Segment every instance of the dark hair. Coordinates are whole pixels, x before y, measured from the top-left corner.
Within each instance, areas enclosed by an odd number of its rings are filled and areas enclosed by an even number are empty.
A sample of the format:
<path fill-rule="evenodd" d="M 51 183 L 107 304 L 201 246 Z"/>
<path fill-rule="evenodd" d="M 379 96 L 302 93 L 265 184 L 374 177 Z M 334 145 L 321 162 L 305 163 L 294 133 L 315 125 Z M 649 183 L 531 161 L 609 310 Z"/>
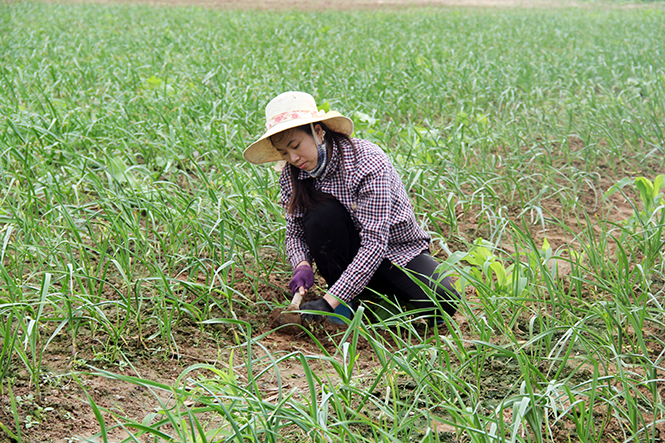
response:
<path fill-rule="evenodd" d="M 316 207 L 321 202 L 331 197 L 330 195 L 322 192 L 315 189 L 314 182 L 314 178 L 308 178 L 304 180 L 299 180 L 298 177 L 300 170 L 294 166 L 289 164 L 285 167 L 290 167 L 291 180 L 293 192 L 291 199 L 287 207 L 287 212 L 292 213 L 298 208 L 309 209 Z M 353 144 L 348 136 L 342 133 L 332 131 L 323 122 L 314 123 L 314 125 L 319 124 L 325 132 L 325 137 L 328 153 L 328 158 L 331 158 L 334 148 L 336 148 L 340 157 L 340 163 L 342 168 L 344 168 L 342 142 L 347 141 L 353 148 Z M 310 124 L 306 124 L 292 129 L 302 131 L 311 136 L 312 132 Z M 277 134 L 271 137 L 271 143 L 273 139 L 278 141 Z"/>

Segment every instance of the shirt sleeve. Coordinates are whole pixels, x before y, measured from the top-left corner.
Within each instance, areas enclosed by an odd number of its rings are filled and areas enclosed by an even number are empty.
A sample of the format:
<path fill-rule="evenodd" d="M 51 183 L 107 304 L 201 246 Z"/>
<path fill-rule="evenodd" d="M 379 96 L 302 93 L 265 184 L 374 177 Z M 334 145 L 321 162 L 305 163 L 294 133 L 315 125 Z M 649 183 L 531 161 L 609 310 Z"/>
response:
<path fill-rule="evenodd" d="M 291 266 L 295 269 L 296 265 L 305 260 L 312 264 L 312 258 L 308 247 L 305 241 L 302 210 L 298 209 L 292 214 L 287 209 L 293 192 L 291 181 L 291 176 L 286 167 L 283 171 L 280 177 L 281 204 L 285 211 L 286 228 L 285 237 L 285 249 Z"/>
<path fill-rule="evenodd" d="M 376 168 L 361 179 L 358 187 L 356 216 L 361 226 L 361 245 L 354 259 L 329 291 L 333 295 L 347 302 L 360 293 L 370 280 L 385 257 L 389 239 L 391 206 L 391 182 L 392 176 L 388 168 Z"/>

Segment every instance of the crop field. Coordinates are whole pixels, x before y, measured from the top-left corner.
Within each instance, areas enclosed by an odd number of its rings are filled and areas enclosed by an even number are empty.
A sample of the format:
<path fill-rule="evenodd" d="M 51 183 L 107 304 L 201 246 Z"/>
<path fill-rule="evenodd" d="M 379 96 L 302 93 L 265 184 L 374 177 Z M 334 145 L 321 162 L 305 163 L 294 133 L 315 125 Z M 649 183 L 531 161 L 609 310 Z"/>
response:
<path fill-rule="evenodd" d="M 665 8 L 662 3 L 585 2 L 547 7 L 374 7 L 309 10 L 297 8 L 262 10 L 153 5 L 3 2 L 0 11 L 0 443 L 31 442 L 658 442 L 665 436 Z M 432 236 L 432 253 L 453 276 L 463 295 L 455 316 L 432 328 L 419 316 L 380 294 L 361 303 L 347 327 L 323 323 L 293 335 L 270 328 L 270 311 L 288 306 L 291 272 L 284 250 L 284 214 L 279 204 L 278 173 L 272 165 L 254 166 L 242 161 L 242 150 L 263 132 L 265 103 L 287 89 L 310 92 L 322 107 L 338 110 L 355 120 L 356 136 L 378 143 L 389 155 L 410 194 L 418 220 Z M 309 298 L 326 293 L 322 279 Z"/>

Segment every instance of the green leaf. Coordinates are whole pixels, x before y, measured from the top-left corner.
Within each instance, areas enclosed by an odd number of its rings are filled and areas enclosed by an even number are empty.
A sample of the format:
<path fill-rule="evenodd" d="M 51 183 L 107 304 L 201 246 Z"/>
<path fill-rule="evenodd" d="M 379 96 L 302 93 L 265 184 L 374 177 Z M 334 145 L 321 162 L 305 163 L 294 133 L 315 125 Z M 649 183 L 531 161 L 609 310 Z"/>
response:
<path fill-rule="evenodd" d="M 626 177 L 621 180 L 617 183 L 613 185 L 608 189 L 604 195 L 605 199 L 606 198 L 613 194 L 627 185 L 633 183 L 633 179 Z"/>
<path fill-rule="evenodd" d="M 15 436 L 7 430 L 6 431 L 10 436 L 19 442 L 21 442 L 22 438 L 20 426 L 18 410 L 15 396 L 14 395 L 11 384 L 8 384 L 8 391 L 10 399 L 11 409 L 15 422 L 16 429 L 17 435 Z M 3 430 L 6 429 L 3 425 Z"/>
<path fill-rule="evenodd" d="M 503 286 L 506 281 L 506 275 L 507 275 L 506 271 L 504 267 L 500 262 L 496 261 L 494 261 L 494 262 L 490 264 L 490 269 L 493 271 L 497 278 L 497 283 L 502 286 Z"/>
<path fill-rule="evenodd" d="M 477 123 L 481 126 L 485 126 L 489 123 L 488 118 L 488 114 L 476 114 Z"/>
<path fill-rule="evenodd" d="M 484 247 L 476 247 L 469 252 L 467 256 L 466 261 L 474 265 L 478 266 L 482 266 L 493 257 L 489 250 Z"/>
<path fill-rule="evenodd" d="M 356 111 L 354 115 L 354 120 L 356 120 L 367 125 L 369 127 L 373 126 L 374 124 L 378 122 L 378 120 L 365 113 L 358 111 Z"/>
<path fill-rule="evenodd" d="M 158 88 L 162 85 L 163 81 L 164 80 L 160 79 L 153 75 L 145 80 L 149 88 L 154 89 Z"/>
<path fill-rule="evenodd" d="M 646 178 L 642 177 L 637 177 L 635 180 L 635 186 L 638 190 L 640 194 L 640 197 L 643 203 L 650 206 L 654 193 L 654 187 L 651 181 Z"/>
<path fill-rule="evenodd" d="M 88 403 L 92 409 L 95 416 L 100 427 L 100 434 L 104 443 L 108 443 L 107 431 L 105 422 L 100 410 L 92 398 L 85 389 L 84 392 L 88 400 Z"/>
<path fill-rule="evenodd" d="M 107 168 L 108 172 L 118 183 L 126 183 L 128 180 L 126 175 L 127 167 L 122 157 L 118 156 L 108 160 Z"/>
<path fill-rule="evenodd" d="M 468 125 L 469 121 L 468 120 L 469 115 L 465 112 L 462 110 L 460 110 L 456 115 L 456 121 L 463 124 Z"/>
<path fill-rule="evenodd" d="M 661 174 L 656 177 L 653 184 L 654 192 L 654 198 L 660 200 L 665 201 L 665 197 L 664 199 L 660 194 L 660 190 L 665 186 L 665 174 Z"/>

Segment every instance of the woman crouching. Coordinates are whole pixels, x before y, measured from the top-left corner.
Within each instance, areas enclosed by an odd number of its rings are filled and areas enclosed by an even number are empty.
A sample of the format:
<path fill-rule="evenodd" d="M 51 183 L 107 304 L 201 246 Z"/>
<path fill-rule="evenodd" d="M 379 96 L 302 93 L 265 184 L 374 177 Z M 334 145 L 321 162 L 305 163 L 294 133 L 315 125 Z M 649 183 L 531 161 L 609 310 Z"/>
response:
<path fill-rule="evenodd" d="M 286 251 L 294 272 L 290 285 L 290 292 L 304 296 L 314 283 L 313 263 L 327 283 L 328 289 L 324 296 L 301 306 L 301 311 L 318 311 L 333 313 L 341 304 L 352 305 L 352 300 L 367 290 L 394 296 L 402 303 L 409 303 L 431 321 L 441 319 L 440 307 L 450 316 L 454 315 L 459 296 L 450 277 L 438 275 L 436 271 L 438 264 L 429 251 L 430 237 L 417 223 L 412 206 L 401 180 L 386 154 L 376 145 L 365 140 L 350 138 L 353 131 L 353 121 L 339 113 L 319 111 L 312 96 L 301 92 L 286 92 L 272 99 L 266 107 L 266 133 L 244 151 L 244 159 L 255 164 L 285 160 L 287 164 L 280 175 L 281 202 L 286 212 Z M 321 321 L 323 316 L 304 312 L 301 317 L 304 322 Z M 438 300 L 433 300 L 411 276 L 426 284 Z"/>

